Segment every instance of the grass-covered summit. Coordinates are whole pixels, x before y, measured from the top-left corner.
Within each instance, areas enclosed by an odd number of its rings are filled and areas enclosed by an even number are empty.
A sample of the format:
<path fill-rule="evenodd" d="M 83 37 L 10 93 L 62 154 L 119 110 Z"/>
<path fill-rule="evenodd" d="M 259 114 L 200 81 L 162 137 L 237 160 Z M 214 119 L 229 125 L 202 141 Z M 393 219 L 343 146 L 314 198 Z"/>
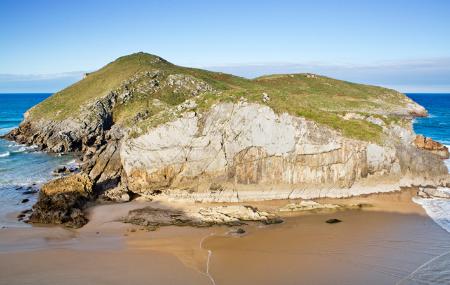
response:
<path fill-rule="evenodd" d="M 310 74 L 289 74 L 264 76 L 254 79 L 247 79 L 227 74 L 177 66 L 157 56 L 141 52 L 121 57 L 95 72 L 91 73 L 78 82 L 58 92 L 30 110 L 28 118 L 32 120 L 43 119 L 57 121 L 80 116 L 82 109 L 112 93 L 119 94 L 113 109 L 113 123 L 127 127 L 132 127 L 138 132 L 175 118 L 187 109 L 202 112 L 207 111 L 212 104 L 223 102 L 236 102 L 243 100 L 267 105 L 279 113 L 286 112 L 293 115 L 307 118 L 341 131 L 344 136 L 369 141 L 379 141 L 382 130 L 379 124 L 360 118 L 369 116 L 383 121 L 387 124 L 393 121 L 398 121 L 403 115 L 408 114 L 407 110 L 413 102 L 404 95 L 396 91 L 384 88 L 347 82 Z M 362 116 L 345 117 L 346 113 L 355 113 Z"/>

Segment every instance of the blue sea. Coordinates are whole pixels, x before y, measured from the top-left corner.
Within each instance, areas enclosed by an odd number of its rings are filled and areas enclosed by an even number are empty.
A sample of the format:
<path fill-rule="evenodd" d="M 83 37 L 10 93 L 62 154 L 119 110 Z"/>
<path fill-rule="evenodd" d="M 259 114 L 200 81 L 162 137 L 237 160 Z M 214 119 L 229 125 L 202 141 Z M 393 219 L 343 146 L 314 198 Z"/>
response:
<path fill-rule="evenodd" d="M 429 112 L 429 116 L 425 118 L 416 118 L 414 124 L 414 129 L 416 133 L 424 135 L 440 142 L 450 148 L 450 94 L 406 94 L 411 98 L 426 108 Z M 430 217 L 443 228 L 449 232 L 450 232 L 450 201 L 445 199 L 431 198 L 432 199 L 415 198 L 414 201 L 422 206 Z M 450 160 L 446 160 L 445 162 L 450 171 Z M 442 191 L 450 192 L 449 188 L 443 188 Z"/>
<path fill-rule="evenodd" d="M 425 118 L 416 118 L 414 125 L 414 129 L 417 134 L 422 134 L 435 140 L 440 142 L 450 148 L 450 94 L 434 94 L 430 93 L 422 94 L 416 93 L 414 94 L 406 94 L 411 98 L 418 103 L 426 108 L 429 112 L 429 116 Z M 450 160 L 446 160 L 447 165 L 450 170 Z"/>
<path fill-rule="evenodd" d="M 417 134 L 422 134 L 446 145 L 449 147 L 450 143 L 450 94 L 406 94 L 412 99 L 426 108 L 429 112 L 429 116 L 425 118 L 416 118 L 414 124 L 414 129 Z M 450 265 L 450 252 L 443 250 L 442 254 L 428 261 L 397 283 L 397 285 L 422 284 L 450 284 L 450 275 L 449 271 Z M 450 201 L 446 199 L 432 198 L 427 199 L 423 198 L 414 198 L 413 200 L 424 208 L 427 214 L 439 225 L 448 232 L 450 232 Z M 445 161 L 450 171 L 450 160 Z M 450 189 L 444 187 L 444 191 L 450 192 Z"/>
<path fill-rule="evenodd" d="M 36 191 L 42 183 L 52 178 L 52 172 L 54 168 L 60 165 L 74 163 L 72 156 L 64 156 L 50 155 L 36 150 L 35 148 L 0 139 L 0 227 L 7 226 L 9 227 L 13 226 L 18 227 L 27 225 L 17 221 L 16 216 L 18 211 L 30 209 L 37 197 Z M 0 94 L 0 135 L 5 134 L 19 125 L 23 118 L 24 112 L 52 94 L 31 94 Z"/>

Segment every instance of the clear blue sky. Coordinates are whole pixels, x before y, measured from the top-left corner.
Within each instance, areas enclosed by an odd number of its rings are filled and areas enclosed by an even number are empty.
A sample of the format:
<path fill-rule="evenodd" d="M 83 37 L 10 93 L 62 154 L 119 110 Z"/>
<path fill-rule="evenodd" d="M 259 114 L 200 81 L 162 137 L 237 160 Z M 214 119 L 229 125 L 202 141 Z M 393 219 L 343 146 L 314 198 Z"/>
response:
<path fill-rule="evenodd" d="M 223 70 L 245 76 L 251 76 L 273 72 L 296 72 L 307 71 L 320 72 L 345 79 L 397 87 L 405 91 L 416 90 L 450 90 L 450 1 L 363 1 L 263 1 L 187 1 L 135 1 L 94 0 L 88 1 L 0 0 L 0 91 L 21 91 L 21 83 L 32 89 L 35 82 L 41 90 L 55 91 L 63 86 L 70 77 L 78 78 L 80 72 L 94 70 L 122 55 L 142 51 L 159 55 L 176 64 Z M 58 84 L 62 77 L 66 82 Z"/>

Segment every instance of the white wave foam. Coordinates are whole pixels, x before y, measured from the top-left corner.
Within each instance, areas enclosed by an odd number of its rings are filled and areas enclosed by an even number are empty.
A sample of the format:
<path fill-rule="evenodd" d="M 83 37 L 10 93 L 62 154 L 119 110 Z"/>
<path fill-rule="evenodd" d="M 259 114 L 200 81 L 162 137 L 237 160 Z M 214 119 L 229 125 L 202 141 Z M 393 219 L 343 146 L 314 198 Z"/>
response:
<path fill-rule="evenodd" d="M 414 197 L 413 200 L 416 203 L 422 206 L 425 210 L 428 216 L 435 222 L 445 230 L 450 233 L 450 200 L 445 199 L 431 198 L 424 198 Z M 450 189 L 446 190 L 450 192 Z"/>
<path fill-rule="evenodd" d="M 448 170 L 450 174 L 450 159 L 446 159 L 448 160 L 444 160 L 444 162 L 448 169 Z M 445 144 L 445 145 L 450 151 L 450 145 Z"/>
<path fill-rule="evenodd" d="M 17 127 L 9 127 L 7 128 L 0 128 L 0 135 L 4 135 L 11 131 L 15 129 Z"/>
<path fill-rule="evenodd" d="M 16 149 L 12 150 L 13 153 L 17 153 L 28 152 L 34 151 L 36 147 L 32 146 L 20 145 L 15 145 Z"/>
<path fill-rule="evenodd" d="M 4 157 L 8 157 L 10 154 L 10 152 L 9 151 L 5 151 L 7 152 L 0 153 L 0 158 Z"/>

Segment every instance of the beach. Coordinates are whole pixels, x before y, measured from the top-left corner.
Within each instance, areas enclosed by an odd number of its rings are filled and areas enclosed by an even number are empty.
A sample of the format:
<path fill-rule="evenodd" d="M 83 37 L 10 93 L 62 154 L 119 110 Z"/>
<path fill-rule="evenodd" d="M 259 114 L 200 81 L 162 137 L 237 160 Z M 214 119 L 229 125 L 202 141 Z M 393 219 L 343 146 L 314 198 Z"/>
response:
<path fill-rule="evenodd" d="M 253 223 L 243 226 L 245 233 L 241 235 L 228 233 L 235 227 L 218 226 L 203 228 L 168 226 L 150 232 L 137 226 L 116 221 L 130 210 L 153 202 L 138 202 L 97 206 L 90 209 L 90 223 L 78 230 L 70 230 L 55 226 L 47 227 L 3 228 L 0 232 L 0 284 L 130 284 L 397 284 L 427 284 L 407 279 L 410 274 L 431 259 L 450 251 L 450 240 L 447 233 L 427 216 L 421 206 L 411 202 L 416 190 L 411 190 L 343 199 L 323 199 L 318 202 L 349 204 L 363 203 L 368 206 L 360 209 L 308 211 L 282 214 L 285 223 L 274 225 L 264 225 Z M 268 201 L 256 203 L 259 209 L 273 210 L 290 202 L 286 201 Z M 324 223 L 330 217 L 343 221 L 335 224 Z M 444 271 L 440 276 L 434 274 L 434 278 L 447 278 Z"/>

